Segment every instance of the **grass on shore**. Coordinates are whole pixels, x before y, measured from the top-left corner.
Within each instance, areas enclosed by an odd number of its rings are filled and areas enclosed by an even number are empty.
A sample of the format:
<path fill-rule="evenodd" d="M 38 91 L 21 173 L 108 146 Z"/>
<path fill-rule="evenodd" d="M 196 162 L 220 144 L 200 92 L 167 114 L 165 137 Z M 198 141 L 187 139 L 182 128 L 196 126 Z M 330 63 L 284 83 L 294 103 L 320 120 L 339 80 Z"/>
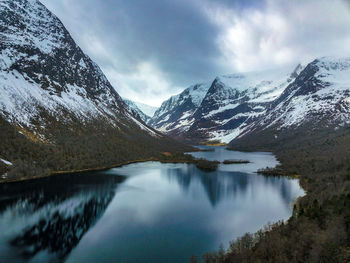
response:
<path fill-rule="evenodd" d="M 222 142 L 219 140 L 213 140 L 211 141 L 205 141 L 200 143 L 201 145 L 208 146 L 226 146 L 227 144 Z"/>
<path fill-rule="evenodd" d="M 214 171 L 217 169 L 220 162 L 216 161 L 211 161 L 203 159 L 196 159 L 191 155 L 181 152 L 173 153 L 167 152 L 163 152 L 158 155 L 159 156 L 153 157 L 133 160 L 114 164 L 106 166 L 102 166 L 82 169 L 77 169 L 54 171 L 46 170 L 37 175 L 30 177 L 24 176 L 12 178 L 1 178 L 0 183 L 9 183 L 18 182 L 37 179 L 43 178 L 54 175 L 58 175 L 79 173 L 102 171 L 123 166 L 126 165 L 135 163 L 153 161 L 157 161 L 163 163 L 188 163 L 195 164 L 197 168 L 206 171 Z"/>

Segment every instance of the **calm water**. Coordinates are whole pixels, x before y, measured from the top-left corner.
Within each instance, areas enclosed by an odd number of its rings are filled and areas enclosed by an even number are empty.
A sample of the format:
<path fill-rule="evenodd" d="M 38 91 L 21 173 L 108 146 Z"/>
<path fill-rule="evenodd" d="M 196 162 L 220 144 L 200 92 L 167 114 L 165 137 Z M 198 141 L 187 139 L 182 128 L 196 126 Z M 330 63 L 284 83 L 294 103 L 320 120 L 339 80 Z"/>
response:
<path fill-rule="evenodd" d="M 157 162 L 140 163 L 109 170 L 104 172 L 47 178 L 43 180 L 0 187 L 0 262 L 164 262 L 188 262 L 191 255 L 195 254 L 200 255 L 205 252 L 215 250 L 222 244 L 226 247 L 229 241 L 247 232 L 254 232 L 267 223 L 288 218 L 291 214 L 291 204 L 295 198 L 303 194 L 297 181 L 285 178 L 266 177 L 254 174 L 257 169 L 278 164 L 274 156 L 268 153 L 244 153 L 227 151 L 223 148 L 216 148 L 215 152 L 206 152 L 194 153 L 195 156 L 222 161 L 226 159 L 249 159 L 251 164 L 221 165 L 216 172 L 202 172 L 192 165 L 182 164 L 161 164 Z"/>

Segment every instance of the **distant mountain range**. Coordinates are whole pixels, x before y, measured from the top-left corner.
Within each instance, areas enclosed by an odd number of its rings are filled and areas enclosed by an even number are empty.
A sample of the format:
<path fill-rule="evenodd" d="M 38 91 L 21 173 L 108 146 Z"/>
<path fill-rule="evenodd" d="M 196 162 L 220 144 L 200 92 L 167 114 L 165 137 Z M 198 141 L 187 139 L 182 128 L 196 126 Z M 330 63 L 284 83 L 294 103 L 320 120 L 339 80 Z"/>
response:
<path fill-rule="evenodd" d="M 124 102 L 126 103 L 129 108 L 129 111 L 133 112 L 135 114 L 139 115 L 142 121 L 146 123 L 148 123 L 151 119 L 157 109 L 157 107 L 155 107 L 141 103 L 132 101 L 132 100 L 127 99 L 123 98 Z"/>
<path fill-rule="evenodd" d="M 169 151 L 181 148 L 176 142 L 146 125 L 142 114 L 132 109 L 117 93 L 98 66 L 79 48 L 59 19 L 37 0 L 0 0 L 0 130 L 2 141 L 0 148 L 0 158 L 17 167 L 16 176 L 34 175 L 36 170 L 41 170 L 37 173 L 47 173 L 53 170 L 67 170 L 97 167 L 153 156 L 162 151 Z M 0 160 L 0 170 L 9 165 Z"/>
<path fill-rule="evenodd" d="M 154 156 L 163 151 L 176 151 L 189 148 L 170 139 L 168 135 L 193 143 L 214 140 L 228 143 L 232 141 L 256 142 L 261 139 L 272 142 L 300 130 L 336 129 L 350 124 L 350 58 L 339 58 L 325 57 L 316 59 L 305 66 L 299 65 L 286 66 L 275 70 L 218 76 L 213 81 L 193 85 L 162 103 L 158 109 L 120 97 L 100 69 L 77 45 L 59 19 L 37 0 L 0 0 L 0 138 L 7 138 L 0 144 L 0 174 L 12 167 L 16 168 L 13 173 L 19 176 L 47 173 L 60 170 L 74 170 L 105 166 Z"/>
<path fill-rule="evenodd" d="M 164 133 L 194 142 L 210 140 L 219 140 L 227 143 L 234 139 L 254 132 L 272 127 L 277 131 L 283 129 L 290 129 L 307 124 L 313 127 L 331 126 L 335 128 L 350 123 L 350 58 L 338 58 L 324 57 L 315 60 L 304 67 L 300 65 L 285 67 L 274 70 L 219 76 L 211 82 L 194 85 L 186 89 L 181 93 L 165 101 L 148 123 L 156 129 Z"/>

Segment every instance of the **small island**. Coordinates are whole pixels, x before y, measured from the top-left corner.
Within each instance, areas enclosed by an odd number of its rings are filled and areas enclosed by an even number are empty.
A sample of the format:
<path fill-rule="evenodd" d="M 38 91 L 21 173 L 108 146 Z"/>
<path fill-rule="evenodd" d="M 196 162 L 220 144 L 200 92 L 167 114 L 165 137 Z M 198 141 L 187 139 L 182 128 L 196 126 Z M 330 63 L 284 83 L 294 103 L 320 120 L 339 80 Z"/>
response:
<path fill-rule="evenodd" d="M 180 152 L 176 153 L 173 154 L 168 152 L 164 152 L 159 156 L 157 160 L 163 163 L 190 163 L 195 164 L 197 168 L 204 171 L 208 171 L 208 172 L 217 170 L 218 166 L 221 163 L 218 161 L 212 161 L 205 159 L 202 158 L 198 159 L 195 158 L 191 155 Z"/>
<path fill-rule="evenodd" d="M 240 160 L 230 159 L 229 160 L 225 160 L 224 159 L 223 164 L 246 164 L 251 162 L 248 160 L 242 160 L 238 159 Z"/>
<path fill-rule="evenodd" d="M 204 171 L 213 171 L 217 170 L 219 162 L 220 161 L 211 161 L 204 159 L 200 158 L 202 159 L 196 159 L 195 162 L 197 168 Z"/>
<path fill-rule="evenodd" d="M 279 166 L 278 166 L 274 168 L 269 167 L 263 168 L 258 170 L 256 173 L 261 174 L 267 176 L 274 176 L 278 177 L 283 176 L 288 177 L 299 178 L 299 175 L 298 175 L 294 173 L 289 172 L 283 169 Z"/>

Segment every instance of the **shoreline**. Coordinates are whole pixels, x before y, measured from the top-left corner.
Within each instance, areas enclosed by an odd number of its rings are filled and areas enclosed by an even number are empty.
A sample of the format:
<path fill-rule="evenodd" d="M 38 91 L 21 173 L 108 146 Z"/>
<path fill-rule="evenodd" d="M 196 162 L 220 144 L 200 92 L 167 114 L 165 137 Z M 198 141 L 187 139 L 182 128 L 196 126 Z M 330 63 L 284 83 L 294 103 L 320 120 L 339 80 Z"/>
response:
<path fill-rule="evenodd" d="M 171 163 L 175 164 L 178 163 L 197 164 L 198 159 L 166 159 L 154 157 L 149 157 L 151 158 L 140 159 L 128 161 L 106 166 L 78 169 L 58 171 L 52 171 L 48 174 L 41 175 L 29 177 L 25 177 L 10 179 L 4 179 L 0 180 L 0 185 L 18 183 L 30 181 L 34 181 L 39 179 L 48 178 L 52 176 L 74 174 L 104 171 L 109 169 L 118 168 L 123 166 L 137 163 L 150 162 Z M 297 174 L 291 174 L 284 170 L 282 171 L 285 173 L 277 175 L 265 174 L 258 171 L 254 173 L 264 176 L 270 176 L 285 177 L 289 178 L 298 179 L 300 187 L 305 191 L 304 187 L 301 184 L 301 175 Z M 202 151 L 204 152 L 209 150 L 197 148 L 195 151 L 190 151 L 192 152 Z M 163 152 L 164 157 L 168 157 L 173 155 L 168 155 Z M 212 147 L 223 147 L 223 145 L 219 145 L 217 146 L 209 146 Z M 225 148 L 228 150 L 234 151 L 236 150 Z M 276 155 L 273 151 L 269 152 L 272 153 L 276 156 Z M 189 152 L 184 152 L 183 154 L 189 153 Z M 273 171 L 277 168 L 272 168 Z M 225 162 L 219 162 L 223 164 Z M 251 152 L 250 150 L 246 152 Z"/>
<path fill-rule="evenodd" d="M 121 166 L 137 163 L 149 162 L 151 161 L 163 163 L 189 163 L 196 164 L 196 159 L 191 160 L 181 159 L 165 159 L 154 157 L 149 157 L 151 158 L 140 159 L 127 161 L 120 163 L 115 164 L 106 166 L 80 169 L 67 170 L 59 171 L 52 171 L 48 174 L 41 175 L 37 176 L 28 177 L 24 177 L 9 179 L 1 179 L 0 184 L 7 184 L 18 183 L 22 182 L 29 181 L 46 178 L 53 176 L 60 175 L 74 174 L 83 173 L 103 171 L 115 168 L 123 167 Z M 192 152 L 203 151 L 197 147 L 194 151 L 186 152 L 182 153 L 184 154 Z M 172 156 L 173 155 L 168 155 L 164 153 L 161 153 L 166 157 Z M 207 150 L 202 150 L 205 151 Z"/>
<path fill-rule="evenodd" d="M 81 169 L 68 170 L 60 171 L 52 171 L 50 174 L 30 177 L 24 177 L 12 179 L 4 179 L 0 180 L 0 184 L 7 184 L 16 183 L 35 180 L 49 177 L 59 175 L 75 174 L 82 173 L 95 172 L 109 170 L 109 169 L 118 168 L 127 165 L 137 163 L 149 162 L 152 161 L 164 163 L 195 163 L 194 161 L 180 160 L 179 161 L 173 160 L 172 161 L 164 160 L 153 157 L 152 158 L 144 159 L 133 160 L 120 163 L 109 166 L 97 167 Z"/>

